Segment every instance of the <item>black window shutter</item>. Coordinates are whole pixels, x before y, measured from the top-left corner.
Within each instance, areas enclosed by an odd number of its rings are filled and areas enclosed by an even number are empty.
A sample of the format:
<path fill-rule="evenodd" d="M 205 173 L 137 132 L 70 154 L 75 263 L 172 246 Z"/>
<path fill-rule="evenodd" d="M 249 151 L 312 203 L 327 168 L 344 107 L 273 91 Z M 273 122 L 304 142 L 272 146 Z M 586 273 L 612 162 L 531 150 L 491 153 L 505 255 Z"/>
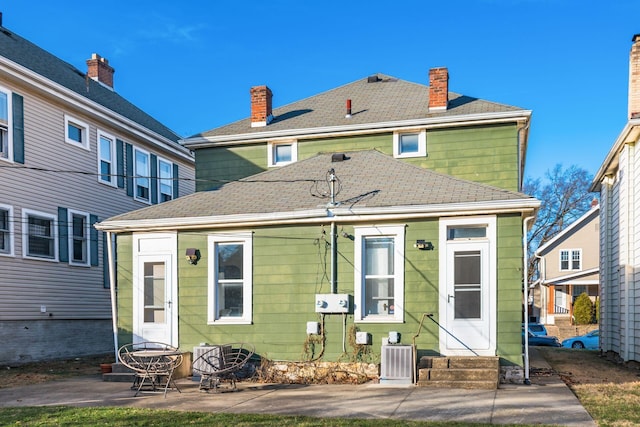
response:
<path fill-rule="evenodd" d="M 13 136 L 13 159 L 15 163 L 25 164 L 24 141 L 24 118 L 23 97 L 15 93 L 12 94 Z"/>
<path fill-rule="evenodd" d="M 175 199 L 179 197 L 179 188 L 178 169 L 178 165 L 174 163 L 173 166 L 173 199 Z"/>
<path fill-rule="evenodd" d="M 158 202 L 158 163 L 157 156 L 151 153 L 150 158 L 150 167 L 151 177 L 150 182 L 151 204 L 157 204 Z"/>
<path fill-rule="evenodd" d="M 134 188 L 133 169 L 135 160 L 133 157 L 133 147 L 131 144 L 125 143 L 126 153 L 125 163 L 126 177 L 126 187 L 127 195 L 133 197 L 134 193 Z"/>
<path fill-rule="evenodd" d="M 98 231 L 94 226 L 98 221 L 98 216 L 91 214 L 90 217 L 90 262 L 91 266 L 98 266 L 99 264 Z"/>
<path fill-rule="evenodd" d="M 117 184 L 118 188 L 125 188 L 125 172 L 124 167 L 125 169 L 124 160 L 125 162 L 124 155 L 124 143 L 122 140 L 116 139 L 116 159 L 117 163 L 116 166 L 117 180 Z"/>
<path fill-rule="evenodd" d="M 58 244 L 59 252 L 58 250 L 59 261 L 64 262 L 69 262 L 68 236 L 69 238 L 68 230 L 68 212 L 67 208 L 58 207 Z"/>
<path fill-rule="evenodd" d="M 103 255 L 102 257 L 103 261 L 103 288 L 110 288 L 109 273 L 108 250 L 108 245 L 109 243 L 107 237 L 107 233 L 102 233 Z"/>

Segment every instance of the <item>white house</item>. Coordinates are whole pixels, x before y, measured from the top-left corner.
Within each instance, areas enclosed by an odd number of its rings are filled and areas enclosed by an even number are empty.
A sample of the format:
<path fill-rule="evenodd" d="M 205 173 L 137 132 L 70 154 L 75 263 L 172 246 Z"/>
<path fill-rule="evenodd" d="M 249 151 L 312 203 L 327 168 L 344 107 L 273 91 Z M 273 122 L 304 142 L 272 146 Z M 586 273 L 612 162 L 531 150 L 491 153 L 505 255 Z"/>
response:
<path fill-rule="evenodd" d="M 639 142 L 640 138 L 640 35 L 634 35 L 630 58 L 628 120 L 596 174 L 592 183 L 592 191 L 600 192 L 601 211 L 600 216 L 600 269 L 601 285 L 600 344 L 603 351 L 617 355 L 626 361 L 640 361 L 640 146 Z"/>

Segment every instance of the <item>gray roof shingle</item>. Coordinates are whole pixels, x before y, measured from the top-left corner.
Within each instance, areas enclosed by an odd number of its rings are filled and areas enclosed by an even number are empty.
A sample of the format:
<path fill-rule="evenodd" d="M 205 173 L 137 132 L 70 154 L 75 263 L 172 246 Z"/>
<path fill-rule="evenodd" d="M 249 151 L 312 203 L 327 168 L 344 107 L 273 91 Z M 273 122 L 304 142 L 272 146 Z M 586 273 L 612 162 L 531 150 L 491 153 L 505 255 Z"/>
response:
<path fill-rule="evenodd" d="M 402 80 L 382 74 L 377 74 L 378 81 L 370 84 L 366 78 L 272 110 L 274 119 L 268 126 L 252 128 L 250 118 L 245 119 L 192 136 L 191 138 L 206 137 L 221 137 L 244 134 L 257 135 L 261 133 L 279 131 L 290 131 L 294 135 L 296 130 L 324 127 L 336 127 L 350 125 L 359 125 L 429 118 L 490 113 L 526 111 L 520 108 L 483 100 L 450 92 L 448 109 L 444 111 L 428 112 L 429 90 L 428 86 Z M 352 118 L 345 118 L 347 98 L 352 100 Z"/>
<path fill-rule="evenodd" d="M 3 27 L 0 27 L 0 55 L 66 88 L 119 114 L 137 123 L 175 143 L 177 148 L 180 136 L 112 90 L 91 79 L 86 77 L 85 73 L 77 69 L 71 65 L 25 39 Z"/>
<path fill-rule="evenodd" d="M 178 199 L 113 217 L 106 221 L 127 221 L 178 218 L 292 212 L 326 207 L 329 202 L 328 170 L 333 169 L 339 181 L 336 200 L 341 207 L 366 208 L 379 208 L 503 201 L 529 201 L 536 200 L 524 194 L 464 180 L 411 165 L 374 150 L 346 152 L 347 160 L 332 163 L 332 153 L 326 153 L 282 167 L 266 171 L 241 180 L 226 184 L 215 190 L 195 193 Z"/>

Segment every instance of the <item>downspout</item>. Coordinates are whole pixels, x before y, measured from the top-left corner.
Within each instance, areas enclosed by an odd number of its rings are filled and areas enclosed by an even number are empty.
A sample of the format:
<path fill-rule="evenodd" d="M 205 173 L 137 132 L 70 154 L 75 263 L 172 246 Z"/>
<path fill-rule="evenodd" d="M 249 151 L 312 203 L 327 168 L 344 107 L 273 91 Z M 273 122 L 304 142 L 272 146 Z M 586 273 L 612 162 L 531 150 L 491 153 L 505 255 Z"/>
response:
<path fill-rule="evenodd" d="M 528 280 L 528 259 L 527 238 L 528 222 L 536 217 L 534 216 L 527 216 L 523 222 L 523 296 L 524 314 L 524 372 L 525 376 L 524 380 L 524 384 L 529 385 L 531 384 L 530 380 L 529 353 L 528 326 Z"/>
<path fill-rule="evenodd" d="M 110 293 L 111 300 L 112 322 L 114 345 L 115 359 L 118 363 L 118 353 L 119 347 L 118 338 L 117 315 L 116 286 L 114 262 L 112 238 L 112 232 L 107 232 L 107 241 L 108 263 L 109 271 Z"/>

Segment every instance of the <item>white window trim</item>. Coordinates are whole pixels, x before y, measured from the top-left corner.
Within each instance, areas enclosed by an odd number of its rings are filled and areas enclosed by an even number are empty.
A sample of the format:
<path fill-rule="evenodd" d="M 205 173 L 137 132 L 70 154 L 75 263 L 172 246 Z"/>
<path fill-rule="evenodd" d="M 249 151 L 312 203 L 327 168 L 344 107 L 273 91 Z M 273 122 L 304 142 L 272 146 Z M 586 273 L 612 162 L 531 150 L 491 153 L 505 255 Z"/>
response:
<path fill-rule="evenodd" d="M 162 158 L 158 156 L 157 159 L 157 167 L 158 175 L 157 179 L 158 193 L 158 203 L 161 203 L 162 190 L 162 182 L 160 182 L 164 179 L 160 177 L 161 171 L 160 165 L 162 161 L 170 165 L 171 177 L 171 194 L 170 192 L 171 199 L 169 200 L 173 200 L 174 182 L 175 177 L 173 175 L 173 169 L 174 163 L 166 159 Z"/>
<path fill-rule="evenodd" d="M 23 258 L 41 261 L 58 262 L 59 258 L 58 249 L 58 229 L 57 224 L 58 224 L 56 215 L 49 214 L 33 210 L 23 209 L 22 212 L 22 222 L 23 226 L 22 237 L 22 242 Z M 29 229 L 28 218 L 31 216 L 35 216 L 51 220 L 54 239 L 53 246 L 54 250 L 54 254 L 53 258 L 41 257 L 29 255 Z"/>
<path fill-rule="evenodd" d="M 9 252 L 3 253 L 0 252 L 0 256 L 12 257 L 15 255 L 14 246 L 14 222 L 15 222 L 13 218 L 14 212 L 13 206 L 9 205 L 0 204 L 0 209 L 8 212 L 8 221 L 9 243 Z"/>
<path fill-rule="evenodd" d="M 251 232 L 234 232 L 222 234 L 212 234 L 208 236 L 208 251 L 209 255 L 208 272 L 208 324 L 212 325 L 233 324 L 252 324 L 252 303 L 253 285 L 252 266 L 253 260 L 252 256 L 253 236 Z M 218 318 L 216 311 L 217 258 L 215 255 L 215 245 L 219 243 L 243 243 L 243 317 L 226 317 Z"/>
<path fill-rule="evenodd" d="M 561 249 L 558 254 L 559 260 L 559 271 L 582 271 L 582 264 L 583 260 L 582 253 L 582 249 Z M 578 269 L 572 268 L 573 264 L 573 252 L 578 252 L 580 256 L 580 264 Z M 568 255 L 568 268 L 563 270 L 562 265 L 562 253 L 567 251 Z"/>
<path fill-rule="evenodd" d="M 417 129 L 415 130 L 409 130 L 397 131 L 393 133 L 393 152 L 395 158 L 407 158 L 422 157 L 426 157 L 427 153 L 426 146 L 426 129 Z M 418 135 L 418 152 L 414 153 L 400 153 L 400 136 L 404 134 L 415 134 L 416 132 Z"/>
<path fill-rule="evenodd" d="M 13 124 L 12 91 L 5 87 L 0 85 L 0 92 L 4 92 L 7 96 L 7 158 L 0 156 L 0 160 L 5 162 L 14 163 L 13 142 Z"/>
<path fill-rule="evenodd" d="M 277 142 L 269 142 L 267 145 L 267 158 L 269 167 L 278 167 L 286 165 L 297 162 L 298 158 L 297 141 L 281 141 Z M 275 159 L 274 152 L 277 145 L 291 145 L 291 161 L 287 162 L 279 162 L 275 163 Z"/>
<path fill-rule="evenodd" d="M 152 190 L 151 167 L 151 155 L 148 151 L 134 146 L 133 151 L 133 181 L 134 191 L 133 195 L 134 199 L 143 203 L 150 204 L 152 198 L 151 194 Z M 147 156 L 147 162 L 148 170 L 143 174 L 139 175 L 147 178 L 148 184 L 148 199 L 141 198 L 137 196 L 138 181 L 137 158 L 137 154 L 138 152 L 143 154 Z"/>
<path fill-rule="evenodd" d="M 73 117 L 65 114 L 64 117 L 64 123 L 65 141 L 70 144 L 74 146 L 82 148 L 90 152 L 89 139 L 89 126 L 88 124 Z M 82 136 L 83 138 L 83 142 L 79 142 L 69 137 L 69 131 L 68 133 L 69 123 L 81 129 Z"/>
<path fill-rule="evenodd" d="M 112 135 L 102 131 L 98 129 L 97 134 L 97 162 L 98 174 L 97 178 L 100 183 L 114 187 L 116 187 L 117 183 L 116 176 L 115 177 L 117 167 L 116 148 L 116 138 Z M 101 138 L 103 137 L 111 141 L 110 147 L 111 149 L 111 174 L 108 181 L 102 180 L 101 167 L 101 163 L 102 159 L 101 152 Z"/>
<path fill-rule="evenodd" d="M 68 259 L 70 265 L 88 267 L 90 266 L 91 247 L 90 224 L 90 216 L 88 213 L 68 209 Z M 86 262 L 73 261 L 73 243 L 74 239 L 73 232 L 73 215 L 78 216 L 83 216 L 85 219 L 85 238 L 86 240 L 85 255 Z"/>
<path fill-rule="evenodd" d="M 355 227 L 354 232 L 355 236 L 354 263 L 354 321 L 360 323 L 402 323 L 404 320 L 404 294 L 405 246 L 405 225 L 385 225 L 383 226 L 377 226 Z M 394 259 L 394 269 L 395 273 L 394 282 L 394 315 L 371 315 L 367 316 L 362 311 L 364 305 L 363 301 L 364 295 L 363 260 L 363 251 L 364 237 L 394 237 L 394 246 L 395 250 Z"/>

